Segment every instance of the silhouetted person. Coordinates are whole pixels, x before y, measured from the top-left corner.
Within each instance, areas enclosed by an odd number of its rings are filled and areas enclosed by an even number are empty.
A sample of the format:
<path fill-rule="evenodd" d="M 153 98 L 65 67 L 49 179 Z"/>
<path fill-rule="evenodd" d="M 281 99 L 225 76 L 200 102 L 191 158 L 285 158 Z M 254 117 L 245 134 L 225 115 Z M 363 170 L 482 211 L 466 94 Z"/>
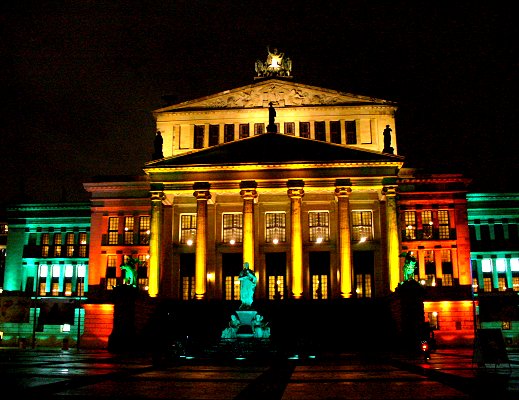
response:
<path fill-rule="evenodd" d="M 276 111 L 274 107 L 273 106 L 273 102 L 270 102 L 269 105 L 269 124 L 267 128 L 267 132 L 271 132 L 276 133 L 277 131 L 275 123 Z"/>
<path fill-rule="evenodd" d="M 384 140 L 384 147 L 383 152 L 393 154 L 394 149 L 391 146 L 391 134 L 392 130 L 389 125 L 386 125 L 386 127 L 383 132 Z"/>
<path fill-rule="evenodd" d="M 160 131 L 157 131 L 154 141 L 154 152 L 152 158 L 154 160 L 164 158 L 162 148 L 163 143 L 163 139 Z"/>

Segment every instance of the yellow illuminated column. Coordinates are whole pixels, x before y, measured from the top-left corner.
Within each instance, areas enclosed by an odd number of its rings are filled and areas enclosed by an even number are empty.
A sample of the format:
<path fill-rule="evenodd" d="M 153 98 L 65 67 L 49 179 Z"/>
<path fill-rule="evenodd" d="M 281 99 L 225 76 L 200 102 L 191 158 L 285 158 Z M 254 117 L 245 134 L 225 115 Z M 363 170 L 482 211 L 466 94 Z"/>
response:
<path fill-rule="evenodd" d="M 340 181 L 336 183 L 335 195 L 338 200 L 339 249 L 340 265 L 340 283 L 341 297 L 346 298 L 351 297 L 352 291 L 352 273 L 351 250 L 350 218 L 349 203 L 349 193 L 351 193 L 351 187 L 340 185 Z"/>
<path fill-rule="evenodd" d="M 396 203 L 396 186 L 387 186 L 382 189 L 386 199 L 387 245 L 387 260 L 389 272 L 389 280 L 390 290 L 394 292 L 400 281 L 399 240 Z"/>
<path fill-rule="evenodd" d="M 210 184 L 206 182 L 196 182 L 193 187 L 195 191 L 193 194 L 197 201 L 196 235 L 196 247 L 195 252 L 196 256 L 195 265 L 195 298 L 198 300 L 204 299 L 206 292 L 207 266 L 206 268 L 207 252 L 207 203 L 211 196 L 209 189 L 210 188 Z"/>
<path fill-rule="evenodd" d="M 292 294 L 294 298 L 298 299 L 302 297 L 303 291 L 303 256 L 301 214 L 301 208 L 302 198 L 304 195 L 304 182 L 300 180 L 288 182 L 288 195 L 291 200 L 291 268 Z"/>
<path fill-rule="evenodd" d="M 250 270 L 254 270 L 254 245 L 255 247 L 254 238 L 254 202 L 257 197 L 256 189 L 257 185 L 255 181 L 242 181 L 240 185 L 241 190 L 240 193 L 243 199 L 243 263 L 248 262 Z"/>
<path fill-rule="evenodd" d="M 148 292 L 150 297 L 157 297 L 159 293 L 160 272 L 161 254 L 161 242 L 163 218 L 163 206 L 162 202 L 165 197 L 164 192 L 160 190 L 158 191 L 151 191 L 151 202 L 152 206 L 151 213 L 150 251 L 149 268 L 149 287 Z"/>

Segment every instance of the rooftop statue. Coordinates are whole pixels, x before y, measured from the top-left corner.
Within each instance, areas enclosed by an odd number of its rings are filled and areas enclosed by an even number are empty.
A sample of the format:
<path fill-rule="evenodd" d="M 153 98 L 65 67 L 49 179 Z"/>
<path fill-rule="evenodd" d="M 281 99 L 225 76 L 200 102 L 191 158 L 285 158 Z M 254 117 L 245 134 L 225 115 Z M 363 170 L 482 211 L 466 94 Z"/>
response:
<path fill-rule="evenodd" d="M 270 50 L 270 46 L 267 46 L 267 60 L 264 62 L 257 60 L 255 64 L 255 70 L 258 77 L 284 76 L 288 77 L 291 76 L 292 62 L 290 58 L 286 57 L 283 52 L 279 52 L 277 48 Z"/>

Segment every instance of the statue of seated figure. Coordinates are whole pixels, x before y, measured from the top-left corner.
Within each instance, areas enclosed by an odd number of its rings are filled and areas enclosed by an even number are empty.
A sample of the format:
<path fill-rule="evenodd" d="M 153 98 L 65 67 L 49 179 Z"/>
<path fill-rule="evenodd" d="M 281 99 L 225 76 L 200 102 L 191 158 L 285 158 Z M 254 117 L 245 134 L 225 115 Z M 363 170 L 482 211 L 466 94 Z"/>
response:
<path fill-rule="evenodd" d="M 233 314 L 232 316 L 231 314 L 231 320 L 227 328 L 223 330 L 221 337 L 223 339 L 233 339 L 237 338 L 237 332 L 240 325 L 240 322 L 238 318 Z"/>
<path fill-rule="evenodd" d="M 270 327 L 268 327 L 268 324 L 263 322 L 263 316 L 257 314 L 253 320 L 252 323 L 254 337 L 258 339 L 266 339 L 270 337 Z"/>

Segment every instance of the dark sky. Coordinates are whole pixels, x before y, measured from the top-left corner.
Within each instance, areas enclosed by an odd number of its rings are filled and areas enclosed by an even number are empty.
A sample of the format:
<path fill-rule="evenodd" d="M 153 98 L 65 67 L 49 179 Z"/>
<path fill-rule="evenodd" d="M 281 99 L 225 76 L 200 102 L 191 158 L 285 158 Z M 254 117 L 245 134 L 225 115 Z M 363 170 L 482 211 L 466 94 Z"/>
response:
<path fill-rule="evenodd" d="M 88 198 L 81 183 L 97 175 L 139 174 L 153 152 L 154 122 L 151 111 L 166 105 L 165 96 L 181 101 L 253 83 L 255 60 L 266 60 L 266 46 L 277 47 L 293 60 L 294 81 L 398 102 L 396 129 L 400 154 L 407 157 L 408 166 L 448 167 L 449 172 L 461 172 L 474 179 L 473 190 L 517 192 L 517 141 L 517 24 L 510 9 L 499 2 L 453 1 L 445 8 L 436 2 L 300 1 L 95 1 L 56 2 L 3 2 L 0 6 L 0 145 L 2 160 L 0 204 L 15 202 L 23 191 L 27 201 L 81 200 Z"/>

